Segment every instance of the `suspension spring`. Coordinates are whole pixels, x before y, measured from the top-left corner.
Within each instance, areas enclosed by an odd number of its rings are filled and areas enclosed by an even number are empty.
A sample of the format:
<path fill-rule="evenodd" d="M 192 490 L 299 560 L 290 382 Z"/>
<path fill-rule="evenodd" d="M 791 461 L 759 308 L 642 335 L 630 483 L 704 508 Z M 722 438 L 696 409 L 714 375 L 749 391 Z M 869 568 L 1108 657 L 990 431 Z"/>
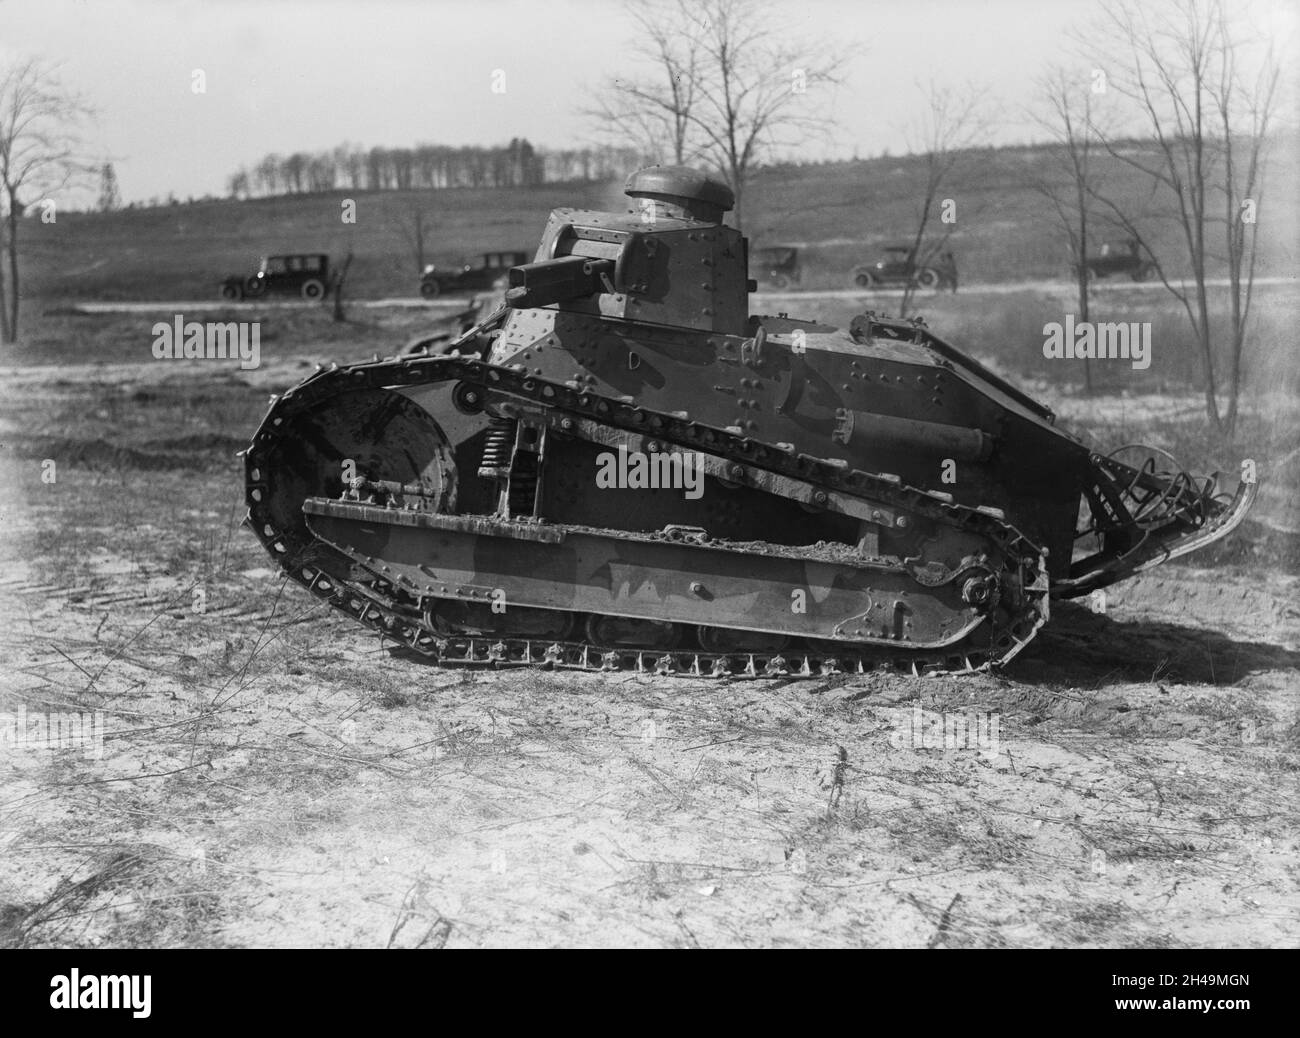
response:
<path fill-rule="evenodd" d="M 510 418 L 490 418 L 490 425 L 485 441 L 478 473 L 479 477 L 494 480 L 504 480 L 509 475 L 515 439 L 515 421 Z"/>

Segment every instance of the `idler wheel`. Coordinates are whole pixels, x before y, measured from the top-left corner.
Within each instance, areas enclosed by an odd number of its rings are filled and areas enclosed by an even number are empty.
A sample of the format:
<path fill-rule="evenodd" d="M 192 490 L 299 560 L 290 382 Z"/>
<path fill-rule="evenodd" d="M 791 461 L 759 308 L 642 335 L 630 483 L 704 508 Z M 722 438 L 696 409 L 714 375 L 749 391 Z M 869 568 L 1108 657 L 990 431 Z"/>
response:
<path fill-rule="evenodd" d="M 521 607 L 508 609 L 506 613 L 495 613 L 487 603 L 440 600 L 431 608 L 425 610 L 424 621 L 427 627 L 441 634 L 466 635 L 492 635 L 533 640 L 564 641 L 570 638 L 576 627 L 577 615 L 566 611 Z"/>
<path fill-rule="evenodd" d="M 302 512 L 303 500 L 312 497 L 338 498 L 345 489 L 345 474 L 368 479 L 420 485 L 422 492 L 433 499 L 439 512 L 455 511 L 456 465 L 447 438 L 433 416 L 402 394 L 387 389 L 360 389 L 338 393 L 308 410 L 288 418 L 275 440 L 260 450 L 263 474 L 268 486 L 267 512 L 275 528 L 303 542 L 310 539 Z"/>

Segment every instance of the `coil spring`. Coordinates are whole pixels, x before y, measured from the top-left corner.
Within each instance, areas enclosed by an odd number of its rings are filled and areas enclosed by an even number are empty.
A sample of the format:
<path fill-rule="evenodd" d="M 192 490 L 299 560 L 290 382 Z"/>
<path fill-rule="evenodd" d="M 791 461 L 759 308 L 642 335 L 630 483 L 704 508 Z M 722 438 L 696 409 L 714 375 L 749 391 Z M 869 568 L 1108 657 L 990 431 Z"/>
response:
<path fill-rule="evenodd" d="M 478 474 L 481 478 L 494 479 L 505 479 L 509 472 L 515 439 L 515 422 L 511 418 L 490 418 L 490 426 L 485 440 Z"/>

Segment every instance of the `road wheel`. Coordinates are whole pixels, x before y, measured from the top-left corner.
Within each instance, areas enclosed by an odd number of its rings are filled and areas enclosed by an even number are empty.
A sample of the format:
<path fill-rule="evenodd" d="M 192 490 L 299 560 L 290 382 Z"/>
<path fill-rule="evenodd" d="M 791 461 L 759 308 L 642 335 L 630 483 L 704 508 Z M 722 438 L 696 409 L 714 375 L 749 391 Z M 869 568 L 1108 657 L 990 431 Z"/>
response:
<path fill-rule="evenodd" d="M 863 270 L 854 272 L 854 282 L 859 288 L 868 289 L 874 288 L 876 284 L 876 279 L 873 274 L 868 271 Z"/>
<path fill-rule="evenodd" d="M 668 622 L 609 616 L 592 615 L 587 620 L 584 633 L 588 642 L 597 647 L 607 649 L 640 649 L 650 651 L 671 651 L 681 643 L 683 631 L 679 626 Z"/>
<path fill-rule="evenodd" d="M 421 282 L 420 289 L 421 296 L 425 298 L 432 298 L 440 295 L 440 287 L 436 280 L 425 280 Z"/>
<path fill-rule="evenodd" d="M 227 284 L 222 286 L 220 294 L 222 299 L 229 301 L 240 301 L 243 297 L 243 293 L 239 285 Z"/>
<path fill-rule="evenodd" d="M 301 294 L 304 299 L 311 301 L 322 299 L 326 288 L 321 280 L 312 278 L 304 282 L 301 288 Z"/>
<path fill-rule="evenodd" d="M 706 626 L 699 626 L 697 630 L 697 639 L 701 648 L 706 652 L 723 654 L 732 653 L 778 653 L 788 647 L 791 639 L 788 635 L 762 632 L 754 632 Z"/>
<path fill-rule="evenodd" d="M 1153 270 L 1151 264 L 1143 264 L 1134 271 L 1131 276 L 1133 281 L 1138 282 L 1142 282 L 1147 280 L 1152 276 Z"/>
<path fill-rule="evenodd" d="M 265 288 L 265 284 L 261 279 L 254 277 L 249 277 L 244 284 L 244 295 L 248 297 L 257 298 L 264 294 Z"/>
<path fill-rule="evenodd" d="M 772 276 L 769 283 L 771 288 L 778 290 L 783 290 L 788 288 L 790 283 L 788 278 L 782 274 L 777 274 Z"/>
<path fill-rule="evenodd" d="M 940 284 L 940 276 L 938 272 L 932 268 L 925 267 L 917 274 L 917 284 L 921 287 L 927 289 L 934 289 Z"/>

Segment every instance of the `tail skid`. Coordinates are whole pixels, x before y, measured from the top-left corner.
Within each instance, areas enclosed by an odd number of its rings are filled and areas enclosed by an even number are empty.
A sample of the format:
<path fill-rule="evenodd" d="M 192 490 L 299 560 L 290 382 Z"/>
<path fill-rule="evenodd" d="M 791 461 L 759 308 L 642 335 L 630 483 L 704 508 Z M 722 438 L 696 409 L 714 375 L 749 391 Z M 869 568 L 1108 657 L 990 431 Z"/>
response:
<path fill-rule="evenodd" d="M 1072 564 L 1069 578 L 1053 583 L 1052 597 L 1074 598 L 1133 576 L 1162 563 L 1200 549 L 1227 536 L 1238 527 L 1254 503 L 1259 487 L 1257 482 L 1241 482 L 1232 498 L 1217 490 L 1218 476 L 1194 477 L 1185 472 L 1166 450 L 1129 444 L 1108 456 L 1092 455 L 1092 477 L 1084 492 L 1090 519 L 1076 535 L 1076 544 L 1091 542 L 1101 547 Z M 1119 456 L 1138 452 L 1146 456 L 1134 465 L 1120 460 Z"/>

